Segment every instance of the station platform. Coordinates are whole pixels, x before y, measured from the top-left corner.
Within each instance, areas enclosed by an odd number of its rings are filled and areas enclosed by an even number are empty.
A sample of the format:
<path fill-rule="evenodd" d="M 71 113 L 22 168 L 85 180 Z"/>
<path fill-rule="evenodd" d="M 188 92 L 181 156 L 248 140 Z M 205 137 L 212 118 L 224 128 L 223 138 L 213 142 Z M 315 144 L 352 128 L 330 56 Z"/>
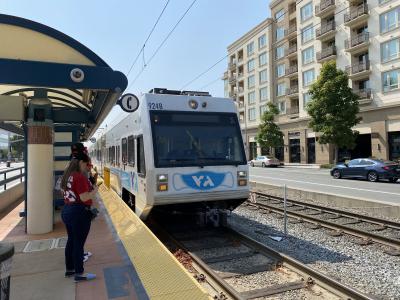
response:
<path fill-rule="evenodd" d="M 16 205 L 0 217 L 0 241 L 13 243 L 15 247 L 11 272 L 11 299 L 19 300 L 30 299 L 50 300 L 97 299 L 210 299 L 208 295 L 184 268 L 116 194 L 102 185 L 99 190 L 100 197 L 99 206 L 100 214 L 93 223 L 84 250 L 94 253 L 85 264 L 85 271 L 96 273 L 97 277 L 94 281 L 74 283 L 73 278 L 64 278 L 64 248 L 66 240 L 66 233 L 64 225 L 60 219 L 60 213 L 56 212 L 54 231 L 48 234 L 40 235 L 29 235 L 25 233 L 25 220 L 19 217 L 19 212 L 23 210 L 23 201 Z"/>

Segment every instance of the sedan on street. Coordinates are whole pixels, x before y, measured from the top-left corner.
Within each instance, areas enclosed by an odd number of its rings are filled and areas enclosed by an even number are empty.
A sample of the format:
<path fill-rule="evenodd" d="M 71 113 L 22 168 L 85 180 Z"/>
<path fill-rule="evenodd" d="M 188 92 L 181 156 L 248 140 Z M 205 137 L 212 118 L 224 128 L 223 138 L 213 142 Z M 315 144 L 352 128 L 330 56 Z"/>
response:
<path fill-rule="evenodd" d="M 249 162 L 252 167 L 256 166 L 267 167 L 267 166 L 272 167 L 276 167 L 280 166 L 280 161 L 274 157 L 270 156 L 259 156 Z"/>
<path fill-rule="evenodd" d="M 336 179 L 343 178 L 359 178 L 366 179 L 372 182 L 375 182 L 384 179 L 388 180 L 391 182 L 396 182 L 400 177 L 400 165 L 394 162 L 375 159 L 363 158 L 350 160 L 348 163 L 342 163 L 335 165 L 330 172 L 331 176 L 332 176 Z"/>

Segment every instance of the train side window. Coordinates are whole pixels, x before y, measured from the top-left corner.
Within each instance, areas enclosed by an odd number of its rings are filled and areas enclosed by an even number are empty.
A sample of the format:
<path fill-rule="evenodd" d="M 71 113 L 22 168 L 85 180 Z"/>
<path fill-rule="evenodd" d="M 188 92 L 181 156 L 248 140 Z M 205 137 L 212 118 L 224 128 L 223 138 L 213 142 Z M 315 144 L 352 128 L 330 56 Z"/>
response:
<path fill-rule="evenodd" d="M 130 166 L 134 166 L 135 164 L 135 152 L 134 143 L 134 139 L 133 135 L 132 135 L 128 137 L 127 148 L 128 146 L 128 163 Z"/>
<path fill-rule="evenodd" d="M 139 176 L 143 177 L 147 176 L 146 175 L 145 158 L 144 153 L 143 136 L 138 136 L 136 140 L 137 146 L 137 171 Z"/>
<path fill-rule="evenodd" d="M 122 143 L 121 147 L 122 151 L 122 163 L 125 164 L 127 163 L 127 155 L 128 151 L 127 138 L 123 138 L 121 142 Z"/>
<path fill-rule="evenodd" d="M 120 163 L 120 148 L 119 144 L 116 148 L 116 153 L 117 151 L 116 158 L 116 165 L 118 165 L 119 167 Z"/>

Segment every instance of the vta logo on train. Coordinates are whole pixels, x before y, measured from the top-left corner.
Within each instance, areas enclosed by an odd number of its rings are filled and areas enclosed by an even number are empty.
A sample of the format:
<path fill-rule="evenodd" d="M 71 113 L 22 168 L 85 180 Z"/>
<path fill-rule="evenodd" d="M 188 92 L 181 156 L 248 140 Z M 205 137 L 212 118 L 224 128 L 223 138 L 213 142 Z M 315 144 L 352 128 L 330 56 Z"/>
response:
<path fill-rule="evenodd" d="M 185 184 L 190 187 L 195 189 L 202 190 L 208 190 L 219 186 L 224 180 L 226 174 L 224 173 L 218 173 L 210 172 L 202 171 L 204 172 L 200 172 L 193 174 L 181 175 L 181 177 Z"/>

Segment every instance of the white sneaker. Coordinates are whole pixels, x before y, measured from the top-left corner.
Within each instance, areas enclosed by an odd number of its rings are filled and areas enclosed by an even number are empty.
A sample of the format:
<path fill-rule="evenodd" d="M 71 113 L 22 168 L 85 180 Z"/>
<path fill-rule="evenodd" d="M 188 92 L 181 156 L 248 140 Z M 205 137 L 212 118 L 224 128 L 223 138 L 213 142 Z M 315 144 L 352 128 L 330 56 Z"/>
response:
<path fill-rule="evenodd" d="M 88 251 L 89 252 L 85 252 L 84 255 L 83 262 L 85 263 L 89 258 L 90 257 L 93 255 L 92 253 Z"/>

